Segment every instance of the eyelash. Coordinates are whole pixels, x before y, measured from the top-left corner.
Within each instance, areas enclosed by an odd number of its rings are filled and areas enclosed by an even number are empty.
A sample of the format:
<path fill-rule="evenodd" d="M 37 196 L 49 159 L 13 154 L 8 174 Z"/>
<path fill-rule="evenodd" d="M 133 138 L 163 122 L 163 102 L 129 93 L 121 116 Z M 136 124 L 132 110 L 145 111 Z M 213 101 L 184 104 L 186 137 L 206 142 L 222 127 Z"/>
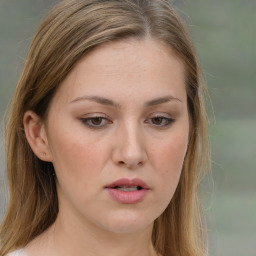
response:
<path fill-rule="evenodd" d="M 172 125 L 172 124 L 175 120 L 172 118 L 165 117 L 165 116 L 158 115 L 150 118 L 148 119 L 152 121 L 146 121 L 146 123 L 148 123 L 152 126 L 154 126 L 158 128 L 166 128 Z M 160 119 L 160 123 L 162 123 L 164 120 L 164 124 L 156 124 L 152 123 L 153 118 L 154 119 Z"/>
<path fill-rule="evenodd" d="M 101 129 L 106 127 L 107 125 L 112 123 L 112 121 L 111 121 L 107 118 L 103 116 L 93 116 L 95 117 L 81 118 L 82 123 L 89 128 L 94 129 Z M 96 119 L 100 119 L 100 124 L 96 125 L 98 124 L 94 124 L 91 122 L 98 120 Z M 106 123 L 102 125 L 102 123 L 103 119 Z"/>
<path fill-rule="evenodd" d="M 96 117 L 92 117 L 82 118 L 80 119 L 82 123 L 86 126 L 91 129 L 102 129 L 113 122 L 104 116 L 94 116 Z M 167 128 L 172 125 L 172 124 L 175 120 L 172 118 L 165 117 L 160 115 L 157 115 L 146 120 L 145 123 L 147 123 L 152 126 L 162 129 Z M 160 119 L 160 124 L 153 124 L 155 123 L 151 121 L 155 119 Z M 100 124 L 93 124 L 93 121 L 97 121 L 95 120 L 100 119 Z M 102 124 L 102 122 L 103 121 L 106 123 Z M 163 122 L 164 120 L 164 124 L 162 124 Z"/>

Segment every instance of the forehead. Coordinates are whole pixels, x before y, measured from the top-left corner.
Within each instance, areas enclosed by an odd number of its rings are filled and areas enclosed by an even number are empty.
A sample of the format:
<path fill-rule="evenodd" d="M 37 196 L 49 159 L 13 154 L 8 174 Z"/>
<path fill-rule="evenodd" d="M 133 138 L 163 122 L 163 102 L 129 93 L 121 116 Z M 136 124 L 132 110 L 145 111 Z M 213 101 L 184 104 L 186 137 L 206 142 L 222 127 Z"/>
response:
<path fill-rule="evenodd" d="M 169 93 L 175 96 L 185 96 L 185 77 L 184 66 L 182 62 L 176 55 L 172 49 L 161 42 L 151 39 L 135 40 L 137 39 L 128 39 L 130 40 L 115 41 L 103 44 L 97 47 L 84 56 L 75 66 L 62 83 L 57 93 L 58 96 L 66 96 L 66 100 L 69 101 L 84 94 L 103 94 L 107 97 L 120 97 L 120 93 L 132 97 L 142 95 L 150 97 L 154 94 L 156 96 L 163 96 L 160 94 Z"/>
<path fill-rule="evenodd" d="M 117 72 L 129 75 L 129 74 L 134 73 L 134 74 L 141 73 L 143 74 L 142 70 L 147 71 L 154 70 L 154 74 L 161 69 L 161 67 L 168 65 L 170 69 L 179 69 L 180 73 L 183 73 L 184 66 L 181 60 L 176 54 L 173 49 L 161 41 L 149 38 L 150 39 L 139 39 L 141 40 L 130 38 L 132 39 L 121 40 L 109 42 L 98 46 L 81 59 L 76 65 L 77 71 L 82 68 L 90 66 L 92 68 L 96 68 L 104 72 L 109 74 Z M 160 68 L 156 69 L 157 64 Z"/>

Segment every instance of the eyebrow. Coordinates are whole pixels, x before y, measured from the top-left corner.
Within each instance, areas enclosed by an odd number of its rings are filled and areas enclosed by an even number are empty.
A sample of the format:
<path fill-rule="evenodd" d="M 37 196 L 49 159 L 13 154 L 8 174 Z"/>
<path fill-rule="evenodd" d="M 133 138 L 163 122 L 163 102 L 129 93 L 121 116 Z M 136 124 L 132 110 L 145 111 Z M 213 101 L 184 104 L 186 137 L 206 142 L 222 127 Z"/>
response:
<path fill-rule="evenodd" d="M 174 101 L 182 102 L 181 100 L 177 98 L 170 95 L 168 96 L 162 97 L 151 100 L 147 102 L 146 101 L 146 106 L 152 106 L 165 103 L 175 100 Z"/>
<path fill-rule="evenodd" d="M 93 101 L 103 105 L 107 105 L 117 107 L 119 107 L 119 104 L 114 102 L 114 101 L 111 100 L 103 97 L 97 96 L 84 96 L 76 98 L 70 102 L 72 103 L 86 100 L 91 101 Z"/>
<path fill-rule="evenodd" d="M 103 105 L 106 105 L 115 107 L 119 107 L 121 106 L 117 103 L 107 98 L 99 96 L 81 96 L 83 97 L 78 97 L 71 101 L 71 103 L 73 103 L 86 100 L 91 101 L 93 101 Z M 181 100 L 177 98 L 170 95 L 167 96 L 158 98 L 149 101 L 144 104 L 147 106 L 152 106 L 161 104 L 166 103 L 171 101 L 175 101 L 182 102 Z"/>

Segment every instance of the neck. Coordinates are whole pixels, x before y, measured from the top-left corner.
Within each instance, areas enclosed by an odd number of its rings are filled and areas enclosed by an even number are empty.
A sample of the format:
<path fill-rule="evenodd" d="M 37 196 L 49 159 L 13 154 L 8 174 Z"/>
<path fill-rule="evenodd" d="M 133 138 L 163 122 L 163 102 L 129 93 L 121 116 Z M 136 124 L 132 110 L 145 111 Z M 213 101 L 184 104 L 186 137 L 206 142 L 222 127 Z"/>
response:
<path fill-rule="evenodd" d="M 75 256 L 103 256 L 107 255 L 116 256 L 157 256 L 152 244 L 151 237 L 153 225 L 140 232 L 132 233 L 115 233 L 103 230 L 91 224 L 81 225 L 81 222 L 77 223 L 67 221 L 67 218 L 62 218 L 60 214 L 56 221 L 45 233 L 44 238 L 43 238 L 47 245 L 42 255 L 45 255 L 47 247 L 47 255 L 52 256 L 59 255 L 66 256 L 70 255 Z"/>

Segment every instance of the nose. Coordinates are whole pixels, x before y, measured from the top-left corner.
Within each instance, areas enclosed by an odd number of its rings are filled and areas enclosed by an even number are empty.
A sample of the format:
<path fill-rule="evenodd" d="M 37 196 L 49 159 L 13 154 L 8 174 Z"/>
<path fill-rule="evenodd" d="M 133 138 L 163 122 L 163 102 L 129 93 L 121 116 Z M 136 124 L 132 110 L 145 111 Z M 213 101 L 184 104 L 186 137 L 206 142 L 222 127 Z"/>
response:
<path fill-rule="evenodd" d="M 113 160 L 116 165 L 125 167 L 129 169 L 135 169 L 139 167 L 144 165 L 147 159 L 147 155 L 145 146 L 145 142 L 143 138 L 143 134 L 142 133 L 137 126 L 132 124 L 129 124 L 124 127 L 121 128 L 117 133 L 118 133 L 115 139 L 114 145 L 113 156 L 112 155 Z"/>

